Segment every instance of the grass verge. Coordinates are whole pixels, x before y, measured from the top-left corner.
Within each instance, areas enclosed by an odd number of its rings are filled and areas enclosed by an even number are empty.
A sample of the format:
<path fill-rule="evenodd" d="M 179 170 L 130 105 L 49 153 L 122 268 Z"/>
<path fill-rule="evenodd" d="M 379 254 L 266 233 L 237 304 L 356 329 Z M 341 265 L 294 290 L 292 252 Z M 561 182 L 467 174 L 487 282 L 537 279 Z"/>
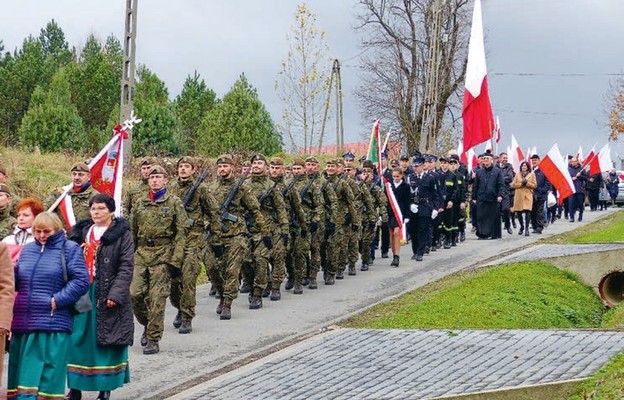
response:
<path fill-rule="evenodd" d="M 624 304 L 621 304 L 617 307 L 611 309 L 605 313 L 602 319 L 600 328 L 604 329 L 613 329 L 624 330 Z"/>
<path fill-rule="evenodd" d="M 620 210 L 596 221 L 590 224 L 583 226 L 571 231 L 545 239 L 542 243 L 562 244 L 569 243 L 577 244 L 598 243 L 607 243 L 624 242 L 624 210 Z M 567 223 L 562 220 L 562 223 Z"/>
<path fill-rule="evenodd" d="M 592 289 L 580 282 L 575 275 L 542 262 L 523 262 L 493 267 L 483 270 L 457 274 L 375 307 L 345 322 L 343 326 L 360 328 L 399 329 L 544 329 L 599 328 L 604 307 Z"/>
<path fill-rule="evenodd" d="M 602 368 L 588 379 L 580 384 L 573 395 L 568 400 L 585 400 L 589 399 L 596 400 L 607 400 L 624 399 L 624 353 L 620 353 L 614 357 Z"/>

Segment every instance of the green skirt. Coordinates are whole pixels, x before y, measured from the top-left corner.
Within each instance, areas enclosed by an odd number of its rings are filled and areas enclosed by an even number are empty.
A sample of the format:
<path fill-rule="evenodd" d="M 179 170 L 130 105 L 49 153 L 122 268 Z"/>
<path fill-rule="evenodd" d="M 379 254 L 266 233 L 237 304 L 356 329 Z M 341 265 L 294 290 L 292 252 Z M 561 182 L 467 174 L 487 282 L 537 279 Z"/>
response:
<path fill-rule="evenodd" d="M 130 375 L 128 363 L 128 346 L 102 346 L 97 344 L 96 331 L 96 311 L 94 307 L 91 311 L 77 315 L 74 319 L 73 331 L 71 337 L 71 345 L 67 359 L 67 380 L 69 388 L 84 391 L 110 391 L 120 387 L 130 382 Z M 93 304 L 95 305 L 95 284 L 91 284 L 89 293 Z"/>
<path fill-rule="evenodd" d="M 71 342 L 69 333 L 53 332 L 36 332 L 32 333 L 14 333 L 11 340 L 8 373 L 7 398 L 20 400 L 33 399 L 41 400 L 64 399 L 67 358 L 67 353 Z"/>

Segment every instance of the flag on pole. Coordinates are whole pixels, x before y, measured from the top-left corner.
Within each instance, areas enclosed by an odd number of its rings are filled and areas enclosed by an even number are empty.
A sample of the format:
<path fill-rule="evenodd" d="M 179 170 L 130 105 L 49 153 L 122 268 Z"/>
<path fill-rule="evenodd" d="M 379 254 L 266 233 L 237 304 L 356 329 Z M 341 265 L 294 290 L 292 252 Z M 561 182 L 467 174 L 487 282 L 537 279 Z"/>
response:
<path fill-rule="evenodd" d="M 121 125 L 117 125 L 114 129 L 113 137 L 91 161 L 89 164 L 91 185 L 97 192 L 109 194 L 115 200 L 116 206 L 115 216 L 121 215 L 121 197 L 123 170 L 123 142 L 128 136 L 127 132 Z M 66 226 L 70 229 L 77 222 L 75 216 L 69 192 L 72 188 L 71 184 L 63 187 L 63 192 L 60 197 L 56 200 L 48 210 L 49 212 L 53 211 L 58 207 Z"/>
<path fill-rule="evenodd" d="M 610 152 L 611 152 L 610 147 L 607 142 L 592 159 L 589 163 L 590 169 L 589 174 L 592 175 L 598 174 L 602 172 L 608 171 L 613 167 L 613 163 L 611 159 Z"/>
<path fill-rule="evenodd" d="M 466 152 L 466 157 L 467 161 L 466 163 L 468 171 L 471 172 L 478 164 L 478 159 L 476 156 L 473 147 Z"/>
<path fill-rule="evenodd" d="M 463 121 L 463 149 L 469 149 L 491 138 L 494 126 L 494 121 L 488 91 L 487 74 L 480 0 L 476 0 L 474 6 L 467 64 L 464 95 L 462 115 Z"/>
<path fill-rule="evenodd" d="M 495 142 L 498 144 L 500 142 L 501 138 L 501 130 L 500 125 L 499 118 L 497 115 L 496 119 L 494 131 Z"/>
<path fill-rule="evenodd" d="M 581 163 L 583 162 L 583 151 L 582 146 L 579 146 L 579 148 L 576 155 L 577 160 Z"/>
<path fill-rule="evenodd" d="M 558 200 L 559 204 L 562 204 L 563 200 L 575 192 L 574 184 L 568 170 L 568 166 L 566 161 L 561 154 L 556 143 L 553 146 L 540 162 L 539 168 L 550 182 L 554 186 L 558 192 Z"/>
<path fill-rule="evenodd" d="M 373 120 L 373 125 L 370 139 L 368 152 L 367 159 L 380 166 L 381 155 L 382 151 L 382 147 L 379 129 L 380 124 L 380 120 Z"/>
<path fill-rule="evenodd" d="M 492 148 L 492 143 L 489 139 L 485 144 L 484 151 L 486 153 L 492 153 L 493 149 Z"/>
<path fill-rule="evenodd" d="M 595 148 L 596 144 L 594 144 L 591 149 L 587 155 L 588 156 L 584 158 L 581 163 L 583 167 L 587 166 L 593 159 L 594 158 L 596 154 L 595 152 Z"/>
<path fill-rule="evenodd" d="M 519 171 L 520 165 L 524 160 L 525 162 L 525 157 L 514 135 L 511 135 L 511 146 L 510 159 L 515 171 Z"/>

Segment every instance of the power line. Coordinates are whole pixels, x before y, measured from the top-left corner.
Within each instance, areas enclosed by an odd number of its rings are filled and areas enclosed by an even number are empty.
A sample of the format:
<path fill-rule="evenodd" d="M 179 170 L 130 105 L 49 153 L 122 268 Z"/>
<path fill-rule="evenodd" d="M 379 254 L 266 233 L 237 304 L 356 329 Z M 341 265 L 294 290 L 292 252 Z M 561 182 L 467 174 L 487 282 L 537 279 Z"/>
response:
<path fill-rule="evenodd" d="M 586 77 L 609 76 L 617 77 L 620 76 L 624 76 L 624 73 L 620 72 L 621 73 L 551 73 L 529 72 L 491 72 L 487 75 L 504 76 L 536 76 L 559 77 Z"/>
<path fill-rule="evenodd" d="M 539 115 L 560 116 L 574 117 L 587 118 L 600 118 L 600 116 L 596 115 L 589 114 L 575 113 L 549 112 L 545 112 L 525 110 L 515 110 L 496 108 L 497 113 L 498 112 L 514 113 L 527 114 Z"/>

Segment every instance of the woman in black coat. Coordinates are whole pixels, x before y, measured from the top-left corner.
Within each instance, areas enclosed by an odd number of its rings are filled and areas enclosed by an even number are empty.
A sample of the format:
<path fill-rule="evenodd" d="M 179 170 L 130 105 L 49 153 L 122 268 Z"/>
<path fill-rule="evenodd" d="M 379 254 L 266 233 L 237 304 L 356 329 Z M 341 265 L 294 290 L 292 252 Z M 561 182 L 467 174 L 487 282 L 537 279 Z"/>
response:
<path fill-rule="evenodd" d="M 392 181 L 389 183 L 399 208 L 396 213 L 392 205 L 392 200 L 388 192 L 388 204 L 387 208 L 388 218 L 388 224 L 390 232 L 390 243 L 393 254 L 393 260 L 390 265 L 398 268 L 400 259 L 401 235 L 401 226 L 405 223 L 406 219 L 409 214 L 410 200 L 410 189 L 404 179 L 404 174 L 402 169 L 397 167 L 392 169 Z M 403 221 L 399 221 L 398 218 L 403 218 Z"/>
<path fill-rule="evenodd" d="M 89 312 L 80 315 L 75 318 L 72 337 L 73 351 L 68 358 L 68 385 L 70 389 L 66 399 L 80 399 L 83 391 L 99 391 L 98 399 L 110 399 L 110 391 L 129 383 L 128 356 L 128 346 L 133 345 L 134 327 L 132 305 L 129 288 L 132 279 L 134 246 L 127 220 L 114 217 L 115 201 L 106 194 L 98 194 L 89 201 L 91 219 L 80 221 L 73 227 L 69 239 L 82 245 L 85 258 L 92 282 L 90 292 L 94 308 Z"/>

